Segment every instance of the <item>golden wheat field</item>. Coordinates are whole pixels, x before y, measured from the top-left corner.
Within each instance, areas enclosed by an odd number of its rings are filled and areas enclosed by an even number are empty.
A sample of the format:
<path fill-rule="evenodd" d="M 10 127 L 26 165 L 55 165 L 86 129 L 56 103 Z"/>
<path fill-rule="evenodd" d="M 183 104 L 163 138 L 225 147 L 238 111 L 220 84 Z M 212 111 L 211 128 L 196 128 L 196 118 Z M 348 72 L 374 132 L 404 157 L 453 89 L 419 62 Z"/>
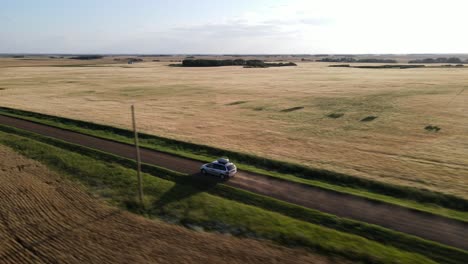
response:
<path fill-rule="evenodd" d="M 329 68 L 327 63 L 299 62 L 297 67 L 250 69 L 239 67 L 199 68 L 168 67 L 169 62 L 153 62 L 149 60 L 131 65 L 116 62 L 109 58 L 91 62 L 79 62 L 68 60 L 17 60 L 0 58 L 0 105 L 130 128 L 130 104 L 136 104 L 138 124 L 142 131 L 158 135 L 235 150 L 308 165 L 386 182 L 429 189 L 468 198 L 468 88 L 468 67 L 453 68 L 388 69 Z M 440 127 L 438 132 L 425 130 L 428 125 Z"/>

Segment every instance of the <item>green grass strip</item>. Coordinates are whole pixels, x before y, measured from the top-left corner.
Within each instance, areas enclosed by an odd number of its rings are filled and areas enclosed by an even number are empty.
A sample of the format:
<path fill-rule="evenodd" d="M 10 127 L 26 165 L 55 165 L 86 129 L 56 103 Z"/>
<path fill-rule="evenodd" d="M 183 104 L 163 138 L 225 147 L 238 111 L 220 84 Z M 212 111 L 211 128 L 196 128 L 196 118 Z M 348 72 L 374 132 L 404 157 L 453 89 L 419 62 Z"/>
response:
<path fill-rule="evenodd" d="M 261 208 L 303 221 L 314 224 L 318 224 L 326 227 L 357 235 L 410 252 L 416 252 L 437 261 L 441 263 L 465 263 L 468 258 L 468 252 L 434 242 L 425 240 L 420 238 L 362 222 L 342 218 L 278 200 L 231 187 L 221 184 L 214 185 L 194 180 L 190 177 L 186 175 L 155 166 L 143 164 L 142 168 L 144 172 L 175 182 L 180 185 L 189 185 L 190 188 L 195 188 L 211 194 Z M 95 160 L 111 164 L 118 164 L 127 168 L 135 168 L 136 163 L 132 160 L 95 150 L 25 131 L 5 126 L 0 126 L 0 131 L 16 134 L 59 147 L 65 150 L 76 152 L 87 156 Z M 16 149 L 17 140 L 7 141 L 1 138 L 0 141 L 5 143 Z M 127 204 L 127 208 L 132 207 L 131 204 Z M 72 173 L 79 173 L 77 170 Z"/>
<path fill-rule="evenodd" d="M 383 183 L 333 172 L 315 169 L 295 164 L 258 157 L 253 155 L 230 151 L 217 148 L 180 141 L 142 133 L 140 137 L 140 144 L 144 147 L 184 157 L 202 161 L 210 161 L 220 156 L 228 156 L 237 163 L 240 169 L 317 187 L 324 189 L 356 195 L 370 199 L 389 203 L 443 216 L 461 221 L 468 222 L 468 201 L 462 198 L 432 191 Z M 132 132 L 128 130 L 87 122 L 4 107 L 0 107 L 0 114 L 12 116 L 85 134 L 125 143 L 132 143 Z"/>
<path fill-rule="evenodd" d="M 324 254 L 370 263 L 436 263 L 422 255 L 406 252 L 359 237 L 322 227 L 269 211 L 212 195 L 190 186 L 176 183 L 144 174 L 146 213 L 150 216 L 167 215 L 186 224 L 194 224 L 217 230 L 238 230 L 238 235 L 271 239 L 281 244 L 286 244 L 292 246 L 303 246 Z M 116 205 L 125 208 L 135 209 L 135 199 L 136 179 L 134 171 L 114 163 L 107 163 L 41 143 L 2 132 L 0 136 L 0 141 L 4 144 L 11 147 L 26 156 L 38 160 L 80 182 L 94 192 L 106 198 Z"/>

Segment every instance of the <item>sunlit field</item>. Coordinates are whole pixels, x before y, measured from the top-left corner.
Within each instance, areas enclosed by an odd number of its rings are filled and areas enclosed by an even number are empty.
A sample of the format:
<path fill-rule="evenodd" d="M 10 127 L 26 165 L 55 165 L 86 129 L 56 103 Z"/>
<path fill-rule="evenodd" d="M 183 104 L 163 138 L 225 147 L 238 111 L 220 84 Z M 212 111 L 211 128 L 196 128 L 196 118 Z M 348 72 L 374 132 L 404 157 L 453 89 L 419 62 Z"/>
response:
<path fill-rule="evenodd" d="M 94 61 L 79 61 L 59 59 L 24 60 L 2 58 L 0 62 L 0 105 L 32 111 L 130 128 L 130 105 L 135 103 L 139 129 L 144 132 L 299 163 L 381 181 L 429 189 L 468 198 L 468 67 L 407 69 L 373 69 L 329 68 L 327 63 L 299 62 L 297 67 L 249 69 L 236 66 L 213 68 L 194 68 L 168 67 L 169 62 L 153 62 L 149 59 L 132 65 L 117 62 L 110 58 Z M 439 131 L 424 129 L 429 125 L 439 127 Z"/>

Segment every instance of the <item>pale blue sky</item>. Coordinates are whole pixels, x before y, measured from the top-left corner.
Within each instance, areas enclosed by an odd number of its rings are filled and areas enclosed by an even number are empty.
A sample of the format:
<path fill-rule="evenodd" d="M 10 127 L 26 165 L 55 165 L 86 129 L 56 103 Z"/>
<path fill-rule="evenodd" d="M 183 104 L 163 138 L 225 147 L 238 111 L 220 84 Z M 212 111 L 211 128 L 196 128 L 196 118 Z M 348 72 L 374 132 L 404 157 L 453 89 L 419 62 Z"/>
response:
<path fill-rule="evenodd" d="M 183 53 L 228 54 L 235 53 L 468 53 L 468 45 L 466 11 L 468 7 L 465 0 L 357 0 L 353 1 L 341 0 L 200 0 L 69 0 L 0 0 L 0 53 Z"/>

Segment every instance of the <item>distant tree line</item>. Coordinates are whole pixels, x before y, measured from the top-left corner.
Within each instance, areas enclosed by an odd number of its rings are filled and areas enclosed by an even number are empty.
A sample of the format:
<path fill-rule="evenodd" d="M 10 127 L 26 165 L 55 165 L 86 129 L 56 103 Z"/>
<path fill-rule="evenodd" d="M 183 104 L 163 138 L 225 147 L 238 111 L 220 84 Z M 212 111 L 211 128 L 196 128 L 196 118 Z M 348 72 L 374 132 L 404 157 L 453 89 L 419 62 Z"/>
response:
<path fill-rule="evenodd" d="M 246 60 L 242 59 L 228 60 L 200 59 L 186 59 L 182 61 L 182 67 L 208 67 L 231 66 L 242 66 L 252 68 L 280 67 L 283 66 L 296 66 L 296 64 L 291 62 L 287 63 L 267 63 L 261 60 Z"/>
<path fill-rule="evenodd" d="M 397 63 L 397 61 L 392 59 L 373 59 L 370 58 L 366 59 L 358 59 L 357 62 L 360 63 Z"/>
<path fill-rule="evenodd" d="M 468 63 L 468 59 L 464 62 L 459 58 L 455 57 L 445 58 L 447 57 L 441 57 L 439 58 L 430 58 L 414 60 L 411 60 L 407 63 L 422 63 L 427 64 L 434 63 Z"/>
<path fill-rule="evenodd" d="M 100 55 L 81 55 L 79 56 L 72 57 L 69 59 L 84 60 L 88 60 L 101 59 L 104 57 Z"/>
<path fill-rule="evenodd" d="M 142 62 L 145 60 L 138 58 L 127 58 L 124 60 L 128 60 L 126 61 L 130 63 Z"/>
<path fill-rule="evenodd" d="M 171 57 L 174 55 L 164 54 L 146 54 L 142 55 L 138 55 L 137 57 Z"/>
<path fill-rule="evenodd" d="M 185 67 L 213 67 L 226 66 L 241 65 L 245 65 L 246 61 L 241 59 L 231 60 L 224 60 L 204 59 L 186 59 L 182 61 L 182 65 Z"/>
<path fill-rule="evenodd" d="M 383 65 L 369 65 L 361 66 L 363 65 L 357 66 L 352 66 L 348 64 L 339 64 L 341 65 L 333 64 L 335 65 L 330 65 L 327 67 L 340 67 L 353 68 L 372 69 L 391 69 L 396 68 L 401 69 L 418 68 L 427 67 L 424 65 L 409 65 L 405 64 L 401 65 L 397 64 Z"/>
<path fill-rule="evenodd" d="M 293 66 L 297 66 L 296 64 L 292 62 L 284 63 L 283 62 L 277 63 L 268 63 L 261 60 L 246 60 L 245 63 L 244 67 L 247 68 L 263 68 L 274 67 Z"/>
<path fill-rule="evenodd" d="M 328 58 L 323 58 L 315 61 L 322 62 L 356 62 L 356 59 L 349 57 L 326 57 Z"/>
<path fill-rule="evenodd" d="M 321 62 L 337 62 L 356 63 L 397 63 L 397 61 L 392 59 L 382 59 L 370 58 L 358 59 L 351 57 L 326 57 L 328 58 L 323 58 L 316 61 Z"/>

